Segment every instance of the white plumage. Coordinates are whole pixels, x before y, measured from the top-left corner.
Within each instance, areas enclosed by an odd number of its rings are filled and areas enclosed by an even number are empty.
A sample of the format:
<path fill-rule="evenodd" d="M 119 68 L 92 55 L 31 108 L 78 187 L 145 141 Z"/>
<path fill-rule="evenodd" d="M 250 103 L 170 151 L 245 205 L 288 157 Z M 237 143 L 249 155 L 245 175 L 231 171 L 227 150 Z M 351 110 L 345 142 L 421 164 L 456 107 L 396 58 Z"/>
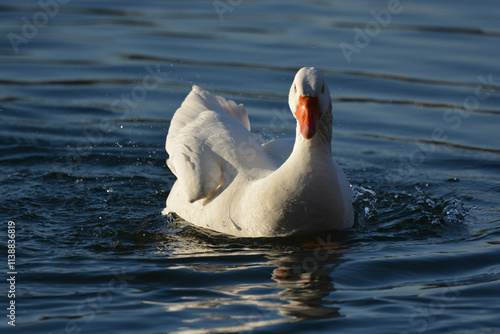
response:
<path fill-rule="evenodd" d="M 330 142 L 332 130 L 331 101 L 329 91 L 321 73 L 316 68 L 302 68 L 298 72 L 290 89 L 289 102 L 293 114 L 298 120 L 295 142 L 290 139 L 278 139 L 262 145 L 250 131 L 250 124 L 246 110 L 242 105 L 211 94 L 195 85 L 173 117 L 165 145 L 169 156 L 167 163 L 177 179 L 168 197 L 165 213 L 173 212 L 190 223 L 224 233 L 244 237 L 271 237 L 313 233 L 327 230 L 349 228 L 353 223 L 352 197 L 349 183 L 342 170 L 332 159 Z"/>

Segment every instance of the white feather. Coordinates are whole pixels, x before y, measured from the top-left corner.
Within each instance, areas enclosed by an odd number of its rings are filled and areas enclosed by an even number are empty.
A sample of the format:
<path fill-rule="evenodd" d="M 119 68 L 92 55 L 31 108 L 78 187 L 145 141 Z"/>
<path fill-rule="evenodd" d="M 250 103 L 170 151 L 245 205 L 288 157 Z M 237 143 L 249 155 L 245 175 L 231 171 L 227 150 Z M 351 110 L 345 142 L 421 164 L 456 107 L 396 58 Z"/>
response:
<path fill-rule="evenodd" d="M 299 96 L 318 97 L 321 115 L 318 121 L 317 132 L 312 138 L 307 139 L 302 136 L 298 125 L 296 139 L 280 139 L 262 145 L 250 131 L 250 125 L 247 113 L 243 106 L 211 94 L 197 86 L 193 88 L 173 117 L 167 138 L 166 147 L 169 157 L 167 164 L 177 178 L 167 200 L 167 207 L 164 213 L 173 212 L 193 224 L 229 234 L 246 237 L 263 237 L 313 233 L 320 231 L 350 227 L 353 223 L 352 196 L 349 184 L 342 170 L 332 159 L 330 143 L 332 128 L 331 101 L 328 89 L 320 72 L 314 68 L 303 68 L 297 74 L 290 90 L 289 103 L 294 115 L 299 103 Z"/>
<path fill-rule="evenodd" d="M 222 185 L 227 186 L 240 171 L 255 168 L 273 168 L 272 161 L 266 154 L 254 135 L 250 131 L 250 125 L 247 113 L 242 104 L 238 105 L 232 101 L 228 101 L 221 97 L 213 95 L 197 86 L 193 86 L 192 90 L 174 116 L 171 123 L 166 143 L 166 149 L 170 157 L 167 162 L 168 165 L 183 186 L 189 203 L 211 196 Z"/>

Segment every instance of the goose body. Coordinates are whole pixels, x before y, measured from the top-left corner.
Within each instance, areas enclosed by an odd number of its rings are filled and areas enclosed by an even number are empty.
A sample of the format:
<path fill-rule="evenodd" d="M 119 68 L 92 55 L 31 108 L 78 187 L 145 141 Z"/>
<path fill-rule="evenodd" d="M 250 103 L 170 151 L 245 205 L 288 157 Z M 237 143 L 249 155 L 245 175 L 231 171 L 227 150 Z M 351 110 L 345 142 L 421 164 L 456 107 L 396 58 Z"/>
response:
<path fill-rule="evenodd" d="M 169 155 L 168 166 L 177 178 L 168 196 L 165 214 L 172 212 L 194 225 L 241 237 L 272 237 L 309 234 L 329 230 L 350 228 L 353 223 L 352 196 L 349 182 L 340 167 L 332 158 L 331 146 L 332 128 L 331 98 L 327 85 L 321 73 L 314 67 L 300 69 L 296 75 L 289 92 L 289 105 L 298 122 L 295 141 L 291 139 L 278 139 L 262 145 L 250 131 L 250 125 L 247 113 L 244 107 L 194 86 L 172 119 L 166 141 L 166 149 Z"/>

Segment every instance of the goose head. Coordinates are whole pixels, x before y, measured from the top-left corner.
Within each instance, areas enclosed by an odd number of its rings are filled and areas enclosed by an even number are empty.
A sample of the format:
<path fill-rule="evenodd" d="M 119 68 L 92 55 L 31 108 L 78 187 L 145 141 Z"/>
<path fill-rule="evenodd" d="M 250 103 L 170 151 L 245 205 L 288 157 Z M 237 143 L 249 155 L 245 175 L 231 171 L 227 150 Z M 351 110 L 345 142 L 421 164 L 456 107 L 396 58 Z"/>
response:
<path fill-rule="evenodd" d="M 289 94 L 289 105 L 292 112 L 298 123 L 298 130 L 303 138 L 308 140 L 313 138 L 317 132 L 322 119 L 329 119 L 330 123 L 327 127 L 331 130 L 331 101 L 330 92 L 322 74 L 316 67 L 303 67 L 297 73 L 291 86 Z M 331 134 L 325 133 L 326 137 L 331 138 Z"/>

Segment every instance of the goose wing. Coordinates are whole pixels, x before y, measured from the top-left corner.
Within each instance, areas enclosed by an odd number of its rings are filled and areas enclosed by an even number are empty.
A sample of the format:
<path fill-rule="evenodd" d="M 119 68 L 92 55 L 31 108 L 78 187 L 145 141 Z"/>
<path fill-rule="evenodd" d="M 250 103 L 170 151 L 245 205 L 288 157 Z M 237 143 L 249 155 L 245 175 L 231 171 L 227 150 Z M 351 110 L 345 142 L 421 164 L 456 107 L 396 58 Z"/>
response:
<path fill-rule="evenodd" d="M 197 86 L 193 86 L 192 90 L 175 114 L 171 122 L 166 142 L 166 149 L 169 155 L 167 164 L 182 185 L 190 202 L 213 196 L 219 187 L 225 187 L 235 178 L 238 173 L 251 171 L 255 169 L 275 169 L 276 167 L 272 159 L 264 150 L 256 138 L 250 131 L 250 124 L 247 113 L 242 104 L 213 95 Z"/>

